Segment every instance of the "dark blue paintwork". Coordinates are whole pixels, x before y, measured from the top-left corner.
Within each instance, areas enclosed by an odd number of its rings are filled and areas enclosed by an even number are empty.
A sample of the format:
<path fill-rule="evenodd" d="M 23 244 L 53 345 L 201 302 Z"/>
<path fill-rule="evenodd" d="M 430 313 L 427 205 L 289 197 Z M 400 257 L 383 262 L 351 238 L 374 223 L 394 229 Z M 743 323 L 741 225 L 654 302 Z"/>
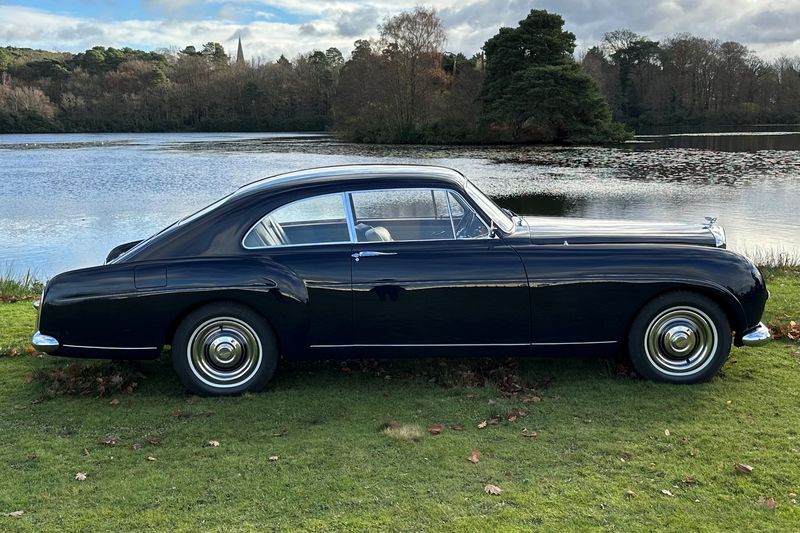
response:
<path fill-rule="evenodd" d="M 171 341 L 178 324 L 191 310 L 215 301 L 237 301 L 261 312 L 275 330 L 283 357 L 295 359 L 304 357 L 605 354 L 619 349 L 638 310 L 653 297 L 671 290 L 696 290 L 716 300 L 728 314 L 740 345 L 742 332 L 759 324 L 768 294 L 759 270 L 745 257 L 715 246 L 713 236 L 702 227 L 560 220 L 532 217 L 515 219 L 515 225 L 490 239 L 363 243 L 244 249 L 241 240 L 254 223 L 276 207 L 303 197 L 341 191 L 425 186 L 452 189 L 468 199 L 488 223 L 490 216 L 468 197 L 465 178 L 454 171 L 435 167 L 366 165 L 311 170 L 249 184 L 215 206 L 142 242 L 120 245 L 109 257 L 123 253 L 107 265 L 61 273 L 47 284 L 42 301 L 39 330 L 60 342 L 56 355 L 105 358 L 153 358 Z M 365 250 L 397 252 L 356 262 L 350 254 Z"/>

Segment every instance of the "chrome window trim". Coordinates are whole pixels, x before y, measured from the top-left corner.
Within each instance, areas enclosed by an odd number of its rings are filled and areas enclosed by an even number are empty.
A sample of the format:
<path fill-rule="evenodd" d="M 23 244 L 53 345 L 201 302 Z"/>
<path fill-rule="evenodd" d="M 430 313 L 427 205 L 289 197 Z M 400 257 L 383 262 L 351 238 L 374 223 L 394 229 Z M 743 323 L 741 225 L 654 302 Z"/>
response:
<path fill-rule="evenodd" d="M 346 193 L 337 193 L 325 193 L 301 198 L 281 205 L 273 209 L 258 219 L 247 231 L 241 241 L 241 246 L 247 250 L 257 250 L 283 248 L 302 246 L 313 246 L 352 243 L 353 234 L 355 230 L 352 228 L 347 216 Z M 342 202 L 342 206 L 344 213 L 344 220 L 348 227 L 348 235 L 351 241 L 338 241 L 332 242 L 288 244 L 256 246 L 247 246 L 245 242 L 250 233 L 261 223 L 275 212 L 279 210 L 297 203 L 315 198 L 323 197 L 325 196 L 339 196 Z"/>
<path fill-rule="evenodd" d="M 241 242 L 242 249 L 251 250 L 260 250 L 332 245 L 375 243 L 375 241 L 358 241 L 355 229 L 355 211 L 352 201 L 352 195 L 358 193 L 399 191 L 442 191 L 447 199 L 449 216 L 454 237 L 443 239 L 419 239 L 384 241 L 382 242 L 396 242 L 403 243 L 445 241 L 468 241 L 493 240 L 491 236 L 469 239 L 460 239 L 455 236 L 455 230 L 451 207 L 449 194 L 453 194 L 463 202 L 465 206 L 472 210 L 490 234 L 490 229 L 481 213 L 471 205 L 458 190 L 441 187 L 394 187 L 393 188 L 361 189 L 344 191 L 340 193 L 325 193 L 306 197 L 278 206 L 257 220 L 244 235 Z M 350 241 L 321 242 L 255 246 L 248 246 L 244 243 L 247 237 L 259 223 L 276 211 L 302 201 L 324 196 L 332 196 L 341 194 Z M 389 220 L 424 220 L 419 217 L 388 219 Z"/>
<path fill-rule="evenodd" d="M 454 241 L 457 240 L 457 237 L 453 218 L 449 192 L 445 193 L 447 204 L 448 214 L 452 231 Z"/>

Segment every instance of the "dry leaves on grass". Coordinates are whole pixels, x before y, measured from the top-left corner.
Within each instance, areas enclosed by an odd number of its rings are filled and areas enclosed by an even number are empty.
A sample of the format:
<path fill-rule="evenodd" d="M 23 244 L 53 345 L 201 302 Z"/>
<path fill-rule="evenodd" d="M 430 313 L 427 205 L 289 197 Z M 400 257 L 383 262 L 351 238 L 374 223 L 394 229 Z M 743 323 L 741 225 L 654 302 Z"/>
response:
<path fill-rule="evenodd" d="M 77 474 L 76 472 L 74 479 L 78 481 L 85 481 L 87 478 L 87 474 L 82 472 L 78 472 Z"/>
<path fill-rule="evenodd" d="M 154 435 L 150 435 L 146 437 L 147 442 L 152 445 L 157 446 L 161 444 L 162 440 L 160 436 Z"/>
<path fill-rule="evenodd" d="M 97 440 L 97 444 L 105 445 L 109 445 L 113 446 L 117 444 L 119 440 L 118 436 L 113 434 L 109 434 L 102 438 Z"/>
<path fill-rule="evenodd" d="M 427 430 L 433 435 L 437 435 L 442 433 L 444 429 L 444 425 L 440 424 L 434 424 Z"/>
<path fill-rule="evenodd" d="M 115 398 L 116 399 L 112 399 L 109 403 L 110 405 L 115 406 L 119 404 L 119 400 Z"/>
<path fill-rule="evenodd" d="M 775 339 L 787 338 L 794 341 L 800 341 L 800 323 L 793 321 L 786 323 L 784 322 L 774 321 L 770 323 L 769 328 L 772 334 Z"/>
<path fill-rule="evenodd" d="M 673 493 L 670 491 L 666 489 L 662 489 L 661 492 L 663 495 L 671 497 L 673 496 Z"/>
<path fill-rule="evenodd" d="M 147 461 L 151 461 L 152 462 L 157 461 L 157 459 L 153 454 L 149 454 L 147 457 Z"/>
<path fill-rule="evenodd" d="M 470 455 L 466 457 L 466 460 L 474 464 L 476 464 L 479 462 L 481 454 L 480 451 L 476 450 L 472 451 Z"/>
<path fill-rule="evenodd" d="M 139 382 L 145 377 L 137 370 L 135 365 L 116 363 L 72 363 L 66 366 L 48 371 L 42 370 L 36 371 L 33 375 L 33 379 L 43 384 L 46 396 L 51 398 L 64 395 L 88 395 L 97 394 L 100 398 L 115 394 L 131 394 L 137 389 Z"/>
<path fill-rule="evenodd" d="M 208 446 L 213 447 L 219 447 L 220 445 L 220 443 L 216 440 L 209 440 L 208 442 Z"/>
<path fill-rule="evenodd" d="M 749 465 L 741 463 L 737 463 L 736 465 L 735 463 L 735 469 L 740 472 L 746 474 L 752 474 L 753 470 L 753 467 Z"/>
<path fill-rule="evenodd" d="M 765 507 L 770 510 L 773 511 L 777 508 L 777 502 L 771 497 L 765 500 L 764 503 Z"/>
<path fill-rule="evenodd" d="M 449 426 L 451 430 L 456 431 L 462 431 L 464 430 L 464 426 L 461 424 L 454 424 Z"/>
<path fill-rule="evenodd" d="M 632 499 L 636 497 L 637 495 L 638 494 L 634 491 L 630 489 L 627 489 L 625 492 L 626 497 Z"/>
<path fill-rule="evenodd" d="M 25 512 L 26 511 L 19 510 L 17 511 L 16 511 L 4 513 L 2 514 L 7 517 L 19 518 L 23 516 Z"/>
<path fill-rule="evenodd" d="M 271 456 L 269 456 L 268 460 L 272 462 L 275 462 L 279 460 L 279 456 L 275 455 Z"/>
<path fill-rule="evenodd" d="M 538 432 L 534 431 L 530 431 L 526 429 L 522 431 L 522 435 L 525 437 L 534 438 L 538 437 Z"/>
<path fill-rule="evenodd" d="M 494 495 L 500 495 L 503 491 L 501 488 L 495 485 L 491 484 L 486 484 L 484 487 L 484 491 L 489 494 Z"/>

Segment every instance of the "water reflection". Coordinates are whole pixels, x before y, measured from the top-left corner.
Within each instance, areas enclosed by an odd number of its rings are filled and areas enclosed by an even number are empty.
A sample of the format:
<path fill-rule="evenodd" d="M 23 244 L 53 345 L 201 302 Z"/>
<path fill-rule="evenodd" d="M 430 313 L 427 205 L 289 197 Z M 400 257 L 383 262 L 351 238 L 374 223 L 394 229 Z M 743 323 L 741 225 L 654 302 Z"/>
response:
<path fill-rule="evenodd" d="M 728 232 L 731 248 L 742 250 L 757 249 L 800 254 L 800 186 L 800 135 L 784 127 L 784 133 L 766 132 L 706 135 L 687 134 L 640 137 L 636 142 L 610 147 L 548 147 L 366 146 L 339 142 L 326 135 L 250 134 L 182 134 L 0 135 L 0 265 L 11 263 L 18 269 L 32 268 L 46 277 L 62 270 L 101 263 L 109 250 L 119 243 L 139 239 L 192 212 L 245 183 L 272 174 L 316 166 L 358 163 L 418 163 L 442 165 L 459 169 L 502 205 L 523 214 L 702 222 L 704 216 L 717 216 Z"/>

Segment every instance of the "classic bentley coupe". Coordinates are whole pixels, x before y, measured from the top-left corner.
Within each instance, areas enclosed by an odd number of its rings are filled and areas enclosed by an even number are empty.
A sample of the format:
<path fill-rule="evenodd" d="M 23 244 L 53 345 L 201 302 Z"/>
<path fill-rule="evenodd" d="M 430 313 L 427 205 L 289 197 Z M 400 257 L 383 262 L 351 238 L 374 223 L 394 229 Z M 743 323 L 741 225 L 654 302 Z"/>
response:
<path fill-rule="evenodd" d="M 768 295 L 761 273 L 750 260 L 725 248 L 725 232 L 712 220 L 696 225 L 520 216 L 496 205 L 459 172 L 437 166 L 361 165 L 312 169 L 280 175 L 251 183 L 142 241 L 124 244 L 111 251 L 104 265 L 61 273 L 47 283 L 39 303 L 34 348 L 56 355 L 113 359 L 155 359 L 168 344 L 175 370 L 187 389 L 202 395 L 227 395 L 262 389 L 274 373 L 279 358 L 304 358 L 609 355 L 626 349 L 634 367 L 643 377 L 664 382 L 693 383 L 711 379 L 724 363 L 732 345 L 758 346 L 769 340 L 769 331 L 760 321 Z"/>

